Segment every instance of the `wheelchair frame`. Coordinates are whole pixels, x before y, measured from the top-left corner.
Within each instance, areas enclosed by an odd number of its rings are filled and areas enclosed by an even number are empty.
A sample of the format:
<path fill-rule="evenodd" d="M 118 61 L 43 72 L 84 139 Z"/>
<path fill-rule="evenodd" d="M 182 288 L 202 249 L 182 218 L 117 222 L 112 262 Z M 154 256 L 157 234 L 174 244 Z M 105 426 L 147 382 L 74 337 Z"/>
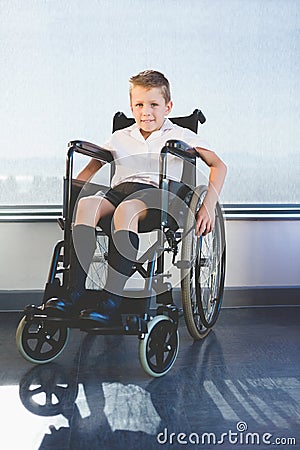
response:
<path fill-rule="evenodd" d="M 86 141 L 76 140 L 69 143 L 66 164 L 66 175 L 64 181 L 64 198 L 63 217 L 59 222 L 64 231 L 64 238 L 55 245 L 43 299 L 42 306 L 30 305 L 24 309 L 25 314 L 18 327 L 16 335 L 17 345 L 22 356 L 32 362 L 42 364 L 54 360 L 64 349 L 67 343 L 70 328 L 78 328 L 92 334 L 106 334 L 137 335 L 139 339 L 139 358 L 144 371 L 154 377 L 162 376 L 170 370 L 176 360 L 179 344 L 178 327 L 179 317 L 182 310 L 172 300 L 172 285 L 163 279 L 171 275 L 164 273 L 165 252 L 173 252 L 173 263 L 182 271 L 182 300 L 183 312 L 189 333 L 197 341 L 207 335 L 217 320 L 221 305 L 223 293 L 225 270 L 225 234 L 222 213 L 219 203 L 216 208 L 217 226 L 219 235 L 217 244 L 218 256 L 218 280 L 211 281 L 216 292 L 213 299 L 214 306 L 210 308 L 202 304 L 202 288 L 199 283 L 201 267 L 208 267 L 210 257 L 204 257 L 198 248 L 202 248 L 202 236 L 197 241 L 192 230 L 195 224 L 190 221 L 188 229 L 181 232 L 168 227 L 168 205 L 171 181 L 167 177 L 167 156 L 171 154 L 184 160 L 184 164 L 190 163 L 195 169 L 198 152 L 180 140 L 168 140 L 160 152 L 160 168 L 159 187 L 161 191 L 161 220 L 158 240 L 135 262 L 134 269 L 146 280 L 142 298 L 134 299 L 124 299 L 122 307 L 122 326 L 108 328 L 85 325 L 84 329 L 78 319 L 59 319 L 47 316 L 44 306 L 49 298 L 64 295 L 67 287 L 70 261 L 70 251 L 72 235 L 73 167 L 74 154 L 77 153 L 110 163 L 114 160 L 109 151 Z M 186 193 L 190 196 L 196 212 L 206 191 L 206 187 L 187 187 Z M 157 313 L 153 319 L 150 313 L 150 307 L 153 289 L 156 294 Z M 185 247 L 185 259 L 174 263 L 178 252 L 178 245 L 182 242 Z M 193 253 L 194 239 L 196 239 L 195 268 L 188 257 Z M 98 291 L 89 291 L 91 301 L 97 297 Z M 29 340 L 37 340 L 36 346 L 31 349 Z M 46 343 L 50 349 L 43 354 L 42 349 Z M 143 267 L 147 260 L 147 268 Z M 62 275 L 62 281 L 57 277 Z"/>

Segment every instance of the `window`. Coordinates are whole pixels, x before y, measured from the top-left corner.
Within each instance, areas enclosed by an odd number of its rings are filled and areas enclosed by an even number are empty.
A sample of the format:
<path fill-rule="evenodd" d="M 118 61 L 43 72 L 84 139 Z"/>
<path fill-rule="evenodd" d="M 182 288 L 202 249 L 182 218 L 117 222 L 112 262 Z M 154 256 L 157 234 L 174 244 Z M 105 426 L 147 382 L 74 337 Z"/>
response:
<path fill-rule="evenodd" d="M 228 176 L 221 199 L 223 203 L 239 204 L 252 203 L 292 204 L 299 202 L 300 156 L 299 97 L 299 25 L 300 5 L 298 0 L 225 0 L 169 0 L 129 0 L 125 2 L 93 1 L 86 2 L 66 0 L 36 1 L 8 0 L 1 3 L 1 98 L 0 119 L 1 123 L 0 146 L 1 157 L 0 176 L 0 205 L 60 205 L 62 201 L 62 182 L 67 144 L 71 139 L 82 139 L 101 144 L 110 133 L 112 117 L 119 109 L 130 115 L 128 100 L 128 78 L 143 69 L 154 68 L 163 71 L 170 80 L 174 103 L 173 115 L 189 114 L 195 108 L 201 108 L 208 121 L 199 130 L 228 165 Z"/>

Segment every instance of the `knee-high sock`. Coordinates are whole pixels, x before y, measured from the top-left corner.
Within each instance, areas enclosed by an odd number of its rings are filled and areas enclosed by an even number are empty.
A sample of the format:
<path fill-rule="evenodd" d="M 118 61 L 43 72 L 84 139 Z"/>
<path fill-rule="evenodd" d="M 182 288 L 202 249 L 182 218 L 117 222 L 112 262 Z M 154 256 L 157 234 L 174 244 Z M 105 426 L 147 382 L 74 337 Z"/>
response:
<path fill-rule="evenodd" d="M 132 267 L 136 261 L 139 243 L 139 238 L 137 234 L 131 231 L 125 230 L 119 230 L 112 234 L 110 241 L 108 260 L 109 264 L 107 281 L 105 286 L 105 290 L 114 294 L 121 295 L 127 280 L 133 273 Z"/>
<path fill-rule="evenodd" d="M 85 225 L 80 224 L 73 227 L 73 240 L 71 249 L 70 268 L 69 288 L 70 292 L 70 299 L 74 302 L 82 295 L 85 289 L 85 283 L 87 275 L 96 247 L 96 243 L 95 228 Z"/>

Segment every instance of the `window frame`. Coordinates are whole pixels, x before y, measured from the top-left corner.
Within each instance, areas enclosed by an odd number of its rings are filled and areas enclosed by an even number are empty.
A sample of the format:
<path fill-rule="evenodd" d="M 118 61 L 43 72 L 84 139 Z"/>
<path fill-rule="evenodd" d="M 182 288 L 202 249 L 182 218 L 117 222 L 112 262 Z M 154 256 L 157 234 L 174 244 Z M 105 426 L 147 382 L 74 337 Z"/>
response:
<path fill-rule="evenodd" d="M 300 220 L 300 204 L 222 204 L 222 208 L 225 220 Z M 0 222 L 54 222 L 62 216 L 63 205 L 36 205 L 30 206 L 28 205 L 14 206 L 9 205 L 0 207 Z"/>

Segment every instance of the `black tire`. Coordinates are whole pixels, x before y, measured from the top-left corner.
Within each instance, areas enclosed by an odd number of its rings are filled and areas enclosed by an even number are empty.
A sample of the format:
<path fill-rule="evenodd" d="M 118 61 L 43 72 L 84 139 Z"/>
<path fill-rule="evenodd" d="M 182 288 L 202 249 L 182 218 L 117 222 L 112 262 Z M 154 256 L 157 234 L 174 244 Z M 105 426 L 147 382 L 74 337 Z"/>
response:
<path fill-rule="evenodd" d="M 187 263 L 182 270 L 181 279 L 182 303 L 186 325 L 191 336 L 196 340 L 203 339 L 208 333 L 217 320 L 220 310 L 222 302 L 224 286 L 225 268 L 225 232 L 222 211 L 219 204 L 216 205 L 215 216 L 215 226 L 213 231 L 205 236 L 197 237 L 194 232 L 195 218 L 207 191 L 207 186 L 200 186 L 195 189 L 189 206 L 191 213 L 187 217 L 184 231 L 188 232 L 183 240 L 182 247 L 182 260 Z"/>
<path fill-rule="evenodd" d="M 140 341 L 139 346 L 139 357 L 141 365 L 146 373 L 153 377 L 160 377 L 166 374 L 172 367 L 177 357 L 179 346 L 179 338 L 177 326 L 169 317 L 162 315 L 158 315 L 148 323 L 148 331 Z"/>
<path fill-rule="evenodd" d="M 19 351 L 24 358 L 32 363 L 43 364 L 50 362 L 57 358 L 63 351 L 67 344 L 69 336 L 69 328 L 64 325 L 65 324 L 52 322 L 51 324 L 44 321 L 35 321 L 27 320 L 26 316 L 24 316 L 19 323 L 16 333 L 16 343 Z"/>

